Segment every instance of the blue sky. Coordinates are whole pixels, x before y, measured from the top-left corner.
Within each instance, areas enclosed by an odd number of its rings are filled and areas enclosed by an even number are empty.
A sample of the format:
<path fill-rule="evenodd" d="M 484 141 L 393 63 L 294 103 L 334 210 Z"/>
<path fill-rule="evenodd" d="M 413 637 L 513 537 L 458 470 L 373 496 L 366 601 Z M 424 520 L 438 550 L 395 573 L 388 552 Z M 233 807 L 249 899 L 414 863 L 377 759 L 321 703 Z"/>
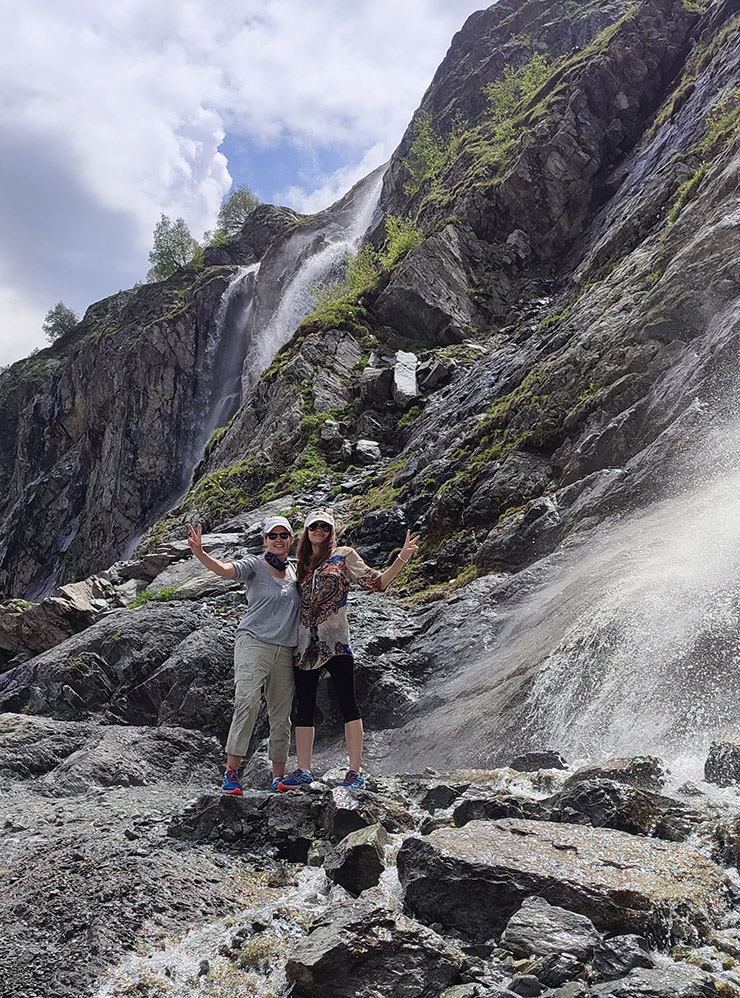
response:
<path fill-rule="evenodd" d="M 118 0 L 112 5 L 93 0 L 23 0 L 1 0 L 4 30 L 0 38 L 0 83 L 5 98 L 0 107 L 0 367 L 45 344 L 40 324 L 47 310 L 60 299 L 81 315 L 89 304 L 145 278 L 153 229 L 162 212 L 185 219 L 196 239 L 214 226 L 219 205 L 233 183 L 246 183 L 263 199 L 311 213 L 333 202 L 392 153 L 457 30 L 480 4 L 461 0 L 292 0 L 182 0 L 176 5 L 160 0 Z"/>

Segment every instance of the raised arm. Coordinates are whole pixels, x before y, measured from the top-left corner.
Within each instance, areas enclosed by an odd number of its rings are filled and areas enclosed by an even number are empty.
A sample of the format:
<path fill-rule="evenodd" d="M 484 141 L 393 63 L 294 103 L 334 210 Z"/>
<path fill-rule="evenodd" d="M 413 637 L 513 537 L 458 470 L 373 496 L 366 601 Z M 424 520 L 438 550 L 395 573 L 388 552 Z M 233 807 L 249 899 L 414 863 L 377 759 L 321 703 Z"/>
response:
<path fill-rule="evenodd" d="M 218 575 L 228 579 L 232 579 L 236 578 L 236 569 L 233 563 L 226 563 L 212 557 L 203 551 L 202 542 L 202 529 L 201 524 L 197 524 L 197 529 L 188 523 L 188 544 L 195 557 L 208 569 Z"/>
<path fill-rule="evenodd" d="M 410 530 L 407 530 L 406 537 L 402 550 L 392 563 L 380 576 L 380 590 L 384 591 L 388 586 L 400 573 L 414 554 L 418 551 L 419 545 L 418 546 L 419 535 L 411 536 Z"/>

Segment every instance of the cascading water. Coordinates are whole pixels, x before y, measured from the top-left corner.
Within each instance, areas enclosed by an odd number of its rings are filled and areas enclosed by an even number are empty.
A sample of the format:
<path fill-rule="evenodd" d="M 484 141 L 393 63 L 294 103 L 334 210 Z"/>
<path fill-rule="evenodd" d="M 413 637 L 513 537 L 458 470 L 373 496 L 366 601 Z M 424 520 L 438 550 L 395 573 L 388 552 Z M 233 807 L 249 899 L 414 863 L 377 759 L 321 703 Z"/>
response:
<path fill-rule="evenodd" d="M 385 167 L 381 167 L 360 182 L 344 199 L 311 222 L 298 227 L 275 252 L 264 261 L 255 293 L 256 306 L 247 329 L 249 346 L 242 373 L 243 396 L 256 382 L 276 353 L 290 338 L 304 317 L 313 310 L 316 300 L 313 288 L 341 277 L 347 253 L 356 251 L 372 222 L 379 200 Z"/>
<path fill-rule="evenodd" d="M 240 399 L 240 371 L 245 355 L 245 336 L 252 310 L 255 285 L 261 265 L 256 263 L 249 266 L 240 267 L 223 296 L 215 316 L 207 347 L 205 360 L 211 383 L 201 446 L 207 441 L 215 428 L 224 425 L 237 409 Z"/>
<path fill-rule="evenodd" d="M 697 484 L 634 514 L 586 528 L 551 556 L 514 576 L 489 576 L 478 580 L 438 610 L 420 643 L 438 662 L 436 682 L 428 689 L 423 715 L 388 735 L 381 764 L 393 770 L 423 764 L 441 769 L 502 764 L 520 752 L 554 747 L 571 760 L 654 753 L 667 761 L 676 775 L 699 779 L 711 740 L 740 731 L 740 474 L 737 464 L 739 424 L 705 437 L 707 455 L 695 463 Z M 718 461 L 724 462 L 725 474 L 715 474 Z"/>

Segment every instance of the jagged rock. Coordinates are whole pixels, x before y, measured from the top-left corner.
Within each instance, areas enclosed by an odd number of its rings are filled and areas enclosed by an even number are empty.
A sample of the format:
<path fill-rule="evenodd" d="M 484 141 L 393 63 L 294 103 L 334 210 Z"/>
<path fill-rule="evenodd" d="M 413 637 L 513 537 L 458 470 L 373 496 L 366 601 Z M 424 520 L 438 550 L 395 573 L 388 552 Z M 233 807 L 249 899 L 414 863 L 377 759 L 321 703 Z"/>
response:
<path fill-rule="evenodd" d="M 660 791 L 666 782 L 666 769 L 662 760 L 653 756 L 639 756 L 632 758 L 623 758 L 611 759 L 596 765 L 583 766 L 565 781 L 565 788 L 586 780 L 599 779 L 610 780 L 631 785 L 639 789 Z"/>
<path fill-rule="evenodd" d="M 302 216 L 290 208 L 266 204 L 259 204 L 248 216 L 239 235 L 239 244 L 241 250 L 250 249 L 256 258 L 261 258 L 275 238 L 289 230 L 301 220 Z"/>
<path fill-rule="evenodd" d="M 345 998 L 349 993 L 355 998 L 412 998 L 424 994 L 439 994 L 456 976 L 463 961 L 438 934 L 376 901 L 362 899 L 333 905 L 311 925 L 308 935 L 299 941 L 288 958 L 285 971 L 295 998 Z"/>
<path fill-rule="evenodd" d="M 348 791 L 344 788 L 338 787 L 331 792 L 331 796 L 327 803 L 326 834 L 332 841 L 337 842 L 354 832 L 380 824 L 388 832 L 393 834 L 413 828 L 415 822 L 412 814 L 404 807 L 396 801 L 368 790 Z"/>
<path fill-rule="evenodd" d="M 637 968 L 651 968 L 655 966 L 655 962 L 647 951 L 648 947 L 647 941 L 642 937 L 633 934 L 616 936 L 602 941 L 598 944 L 593 954 L 592 967 L 601 977 L 607 980 L 622 977 Z"/>
<path fill-rule="evenodd" d="M 418 803 L 432 815 L 437 809 L 445 809 L 451 806 L 468 788 L 469 784 L 465 783 L 460 785 L 449 785 L 441 783 L 427 787 L 418 797 Z"/>
<path fill-rule="evenodd" d="M 657 998 L 720 998 L 721 994 L 711 977 L 697 968 L 686 964 L 663 965 L 655 969 L 637 969 L 618 981 L 592 985 L 591 994 L 597 998 Z"/>
<path fill-rule="evenodd" d="M 584 969 L 583 962 L 576 956 L 569 952 L 553 953 L 537 960 L 530 968 L 530 973 L 549 988 L 556 988 L 580 976 Z"/>
<path fill-rule="evenodd" d="M 600 937 L 591 920 L 585 916 L 549 903 L 542 897 L 529 897 L 524 900 L 520 908 L 509 920 L 501 938 L 501 943 L 517 957 L 558 955 L 564 953 L 571 954 L 582 962 L 588 961 Z"/>
<path fill-rule="evenodd" d="M 399 265 L 387 287 L 378 298 L 376 308 L 378 320 L 396 330 L 408 339 L 421 341 L 432 346 L 463 342 L 468 328 L 477 325 L 477 312 L 467 293 L 468 281 L 464 260 L 467 250 L 464 237 L 454 226 L 448 225 L 442 231 L 429 237 Z"/>
<path fill-rule="evenodd" d="M 720 742 L 712 742 L 707 759 L 704 766 L 704 776 L 706 781 L 721 786 L 730 786 L 740 783 L 740 739 L 725 737 Z"/>
<path fill-rule="evenodd" d="M 461 827 L 474 820 L 495 819 L 509 817 L 536 820 L 550 820 L 550 808 L 548 802 L 535 800 L 504 791 L 486 791 L 476 788 L 465 792 L 452 813 L 455 826 Z"/>
<path fill-rule="evenodd" d="M 179 728 L 165 727 L 150 728 L 61 721 L 20 714 L 0 714 L 0 733 L 2 740 L 0 751 L 0 771 L 8 778 L 34 778 L 34 788 L 44 793 L 61 796 L 81 794 L 95 787 L 138 786 L 157 782 L 165 777 L 169 783 L 184 784 L 198 779 L 215 783 L 221 770 L 222 750 L 214 739 Z"/>
<path fill-rule="evenodd" d="M 528 998 L 537 998 L 545 989 L 545 985 L 539 981 L 537 977 L 528 974 L 526 975 L 516 975 L 511 978 L 508 986 L 508 990 L 513 993 Z"/>
<path fill-rule="evenodd" d="M 385 867 L 384 858 L 384 851 L 390 840 L 382 825 L 377 824 L 350 833 L 328 852 L 324 861 L 324 871 L 329 878 L 343 887 L 355 896 L 367 889 L 376 886 Z"/>
<path fill-rule="evenodd" d="M 360 373 L 359 388 L 361 398 L 367 403 L 373 402 L 382 404 L 391 399 L 393 384 L 393 372 L 391 368 L 380 368 L 367 366 Z"/>
<path fill-rule="evenodd" d="M 548 802 L 551 808 L 551 820 L 618 829 L 635 834 L 649 835 L 661 810 L 649 796 L 633 787 L 605 779 L 588 779 L 566 787 Z"/>
<path fill-rule="evenodd" d="M 360 439 L 356 442 L 354 454 L 357 460 L 362 464 L 369 465 L 374 464 L 381 460 L 382 456 L 380 446 L 377 441 L 364 439 Z"/>
<path fill-rule="evenodd" d="M 556 990 L 552 994 L 552 998 L 586 998 L 590 993 L 588 986 L 583 981 L 571 981 Z"/>
<path fill-rule="evenodd" d="M 72 635 L 81 632 L 103 616 L 110 609 L 107 602 L 92 595 L 92 587 L 85 583 L 75 583 L 60 588 L 55 595 L 49 597 L 36 604 L 14 601 L 0 608 L 0 666 L 11 661 L 20 662 L 56 646 Z"/>
<path fill-rule="evenodd" d="M 563 757 L 557 752 L 550 750 L 542 752 L 531 752 L 516 757 L 513 761 L 509 763 L 509 768 L 513 769 L 520 772 L 530 772 L 541 769 L 558 769 L 562 770 L 567 769 L 567 764 Z"/>
<path fill-rule="evenodd" d="M 665 940 L 692 933 L 705 936 L 728 902 L 729 883 L 724 872 L 695 852 L 679 845 L 632 836 L 620 831 L 510 819 L 474 821 L 462 828 L 434 830 L 427 838 L 406 838 L 396 860 L 408 908 L 420 918 L 434 919 L 468 934 L 475 940 L 485 939 L 502 929 L 527 896 L 538 894 L 550 903 L 576 911 L 590 918 L 599 930 L 617 933 L 637 932 L 653 940 Z M 625 869 L 629 869 L 629 893 L 625 896 Z M 682 914 L 678 921 L 674 915 L 679 906 Z"/>
<path fill-rule="evenodd" d="M 306 863 L 310 847 L 316 840 L 324 837 L 328 792 L 316 792 L 275 794 L 267 792 L 245 791 L 243 796 L 234 797 L 221 794 L 205 794 L 186 807 L 182 813 L 173 817 L 168 828 L 168 835 L 174 838 L 198 842 L 220 843 L 236 851 L 252 851 L 268 848 L 275 850 L 278 856 L 292 861 Z"/>
<path fill-rule="evenodd" d="M 234 621 L 211 618 L 203 607 L 187 601 L 144 606 L 134 611 L 122 611 L 104 618 L 83 632 L 0 676 L 0 709 L 19 711 L 27 706 L 34 713 L 47 712 L 61 719 L 83 719 L 95 713 L 104 714 L 107 720 L 132 724 L 165 724 L 192 727 L 225 738 L 233 705 L 233 672 L 232 657 Z"/>
<path fill-rule="evenodd" d="M 397 405 L 405 408 L 419 396 L 416 373 L 418 360 L 414 353 L 398 350 L 393 370 L 393 377 L 392 396 Z"/>
<path fill-rule="evenodd" d="M 333 450 L 341 447 L 341 429 L 340 424 L 333 420 L 327 420 L 321 425 L 320 436 L 321 445 L 328 450 Z"/>
<path fill-rule="evenodd" d="M 436 357 L 431 357 L 419 363 L 416 370 L 417 382 L 420 388 L 426 392 L 430 392 L 448 382 L 452 376 L 457 365 L 453 362 L 444 362 Z"/>

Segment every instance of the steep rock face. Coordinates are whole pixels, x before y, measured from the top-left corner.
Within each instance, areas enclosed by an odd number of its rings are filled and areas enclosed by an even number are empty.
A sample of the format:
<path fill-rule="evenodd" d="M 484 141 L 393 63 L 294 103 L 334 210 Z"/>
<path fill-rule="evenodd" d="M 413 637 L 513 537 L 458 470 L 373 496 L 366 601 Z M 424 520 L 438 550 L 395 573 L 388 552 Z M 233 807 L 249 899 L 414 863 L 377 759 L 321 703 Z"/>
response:
<path fill-rule="evenodd" d="M 47 591 L 55 579 L 72 576 L 115 559 L 132 534 L 157 507 L 177 496 L 185 484 L 183 473 L 208 402 L 209 384 L 206 353 L 212 316 L 229 280 L 230 272 L 216 268 L 197 278 L 186 272 L 163 283 L 121 293 L 89 309 L 81 325 L 63 341 L 12 367 L 0 380 L 0 510 L 2 529 L 0 544 L 0 589 L 34 597 Z"/>

